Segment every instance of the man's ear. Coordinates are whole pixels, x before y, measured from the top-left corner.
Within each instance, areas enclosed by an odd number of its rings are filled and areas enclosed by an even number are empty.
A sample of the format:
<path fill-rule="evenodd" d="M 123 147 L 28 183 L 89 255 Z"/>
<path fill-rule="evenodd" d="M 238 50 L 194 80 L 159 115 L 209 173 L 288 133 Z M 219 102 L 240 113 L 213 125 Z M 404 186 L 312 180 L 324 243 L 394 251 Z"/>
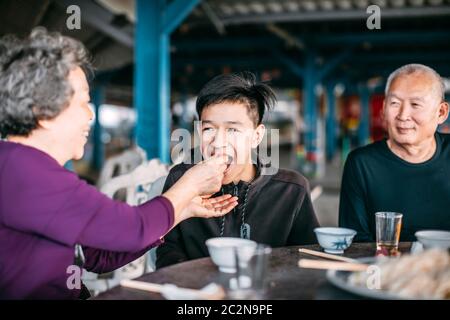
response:
<path fill-rule="evenodd" d="M 439 125 L 443 123 L 447 120 L 449 113 L 449 105 L 448 103 L 444 101 L 445 102 L 441 102 L 439 108 L 438 123 Z"/>
<path fill-rule="evenodd" d="M 386 103 L 386 97 L 383 101 L 381 113 L 382 116 L 384 117 L 386 110 L 386 105 L 387 101 Z"/>
<path fill-rule="evenodd" d="M 383 130 L 387 130 L 386 119 L 386 97 L 383 101 L 383 103 L 381 113 L 381 119 L 382 127 L 385 129 Z"/>
<path fill-rule="evenodd" d="M 254 131 L 254 132 L 251 143 L 251 148 L 254 149 L 258 147 L 258 146 L 261 142 L 264 136 L 265 132 L 265 127 L 263 124 L 259 124 L 261 125 L 258 125 Z"/>

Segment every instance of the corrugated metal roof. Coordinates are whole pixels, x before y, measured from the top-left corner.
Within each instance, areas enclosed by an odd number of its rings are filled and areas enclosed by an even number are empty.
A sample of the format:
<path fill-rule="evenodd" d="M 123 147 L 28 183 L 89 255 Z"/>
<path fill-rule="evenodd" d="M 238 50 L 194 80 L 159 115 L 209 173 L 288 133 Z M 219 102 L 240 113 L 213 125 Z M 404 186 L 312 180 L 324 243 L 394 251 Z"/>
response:
<path fill-rule="evenodd" d="M 450 14 L 450 0 L 248 0 L 206 0 L 213 11 L 224 24 L 238 24 L 271 22 L 284 21 L 319 21 L 363 18 L 367 16 L 366 10 L 369 5 L 377 5 L 381 10 L 381 14 L 385 17 L 397 17 L 441 15 Z M 205 19 L 207 18 L 201 8 L 197 8 L 192 16 L 195 19 Z"/>
<path fill-rule="evenodd" d="M 280 13 L 292 12 L 305 13 L 316 11 L 334 11 L 338 12 L 350 10 L 366 9 L 370 5 L 376 5 L 383 9 L 390 10 L 388 9 L 401 8 L 405 9 L 412 8 L 425 8 L 429 7 L 434 8 L 441 6 L 449 5 L 450 1 L 446 0 L 247 0 L 206 0 L 215 9 L 217 14 L 224 17 L 236 15 L 249 15 L 273 13 L 277 14 Z"/>

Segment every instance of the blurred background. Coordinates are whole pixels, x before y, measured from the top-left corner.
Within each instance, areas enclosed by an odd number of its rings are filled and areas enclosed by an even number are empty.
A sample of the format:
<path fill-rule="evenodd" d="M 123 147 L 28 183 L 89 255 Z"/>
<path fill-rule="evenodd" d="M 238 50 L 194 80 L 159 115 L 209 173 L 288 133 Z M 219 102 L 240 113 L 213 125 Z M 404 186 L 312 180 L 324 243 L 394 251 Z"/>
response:
<path fill-rule="evenodd" d="M 281 166 L 297 170 L 309 178 L 315 191 L 315 207 L 322 225 L 336 225 L 339 190 L 343 164 L 350 150 L 385 137 L 381 114 L 386 78 L 395 68 L 408 63 L 422 63 L 434 68 L 444 77 L 450 77 L 450 0 L 171 0 L 0 0 L 0 36 L 11 33 L 24 36 L 34 27 L 43 26 L 81 40 L 92 54 L 95 70 L 91 83 L 91 96 L 96 115 L 84 159 L 67 165 L 87 181 L 98 186 L 107 161 L 130 150 L 144 152 L 147 159 L 159 159 L 163 164 L 171 165 L 170 151 L 177 141 L 171 141 L 170 134 L 175 128 L 194 129 L 196 95 L 204 84 L 216 75 L 249 70 L 276 89 L 279 103 L 266 120 L 266 126 L 280 129 L 279 143 Z M 439 129 L 450 133 L 450 121 Z M 120 173 L 112 170 L 111 177 Z"/>

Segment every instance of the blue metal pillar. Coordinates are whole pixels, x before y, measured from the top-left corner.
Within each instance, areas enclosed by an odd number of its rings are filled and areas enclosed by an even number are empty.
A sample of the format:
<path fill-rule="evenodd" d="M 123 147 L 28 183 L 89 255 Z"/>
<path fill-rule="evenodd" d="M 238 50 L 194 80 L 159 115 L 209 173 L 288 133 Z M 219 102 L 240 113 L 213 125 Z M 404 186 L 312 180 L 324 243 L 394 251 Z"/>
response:
<path fill-rule="evenodd" d="M 313 51 L 307 51 L 306 53 L 303 82 L 304 81 L 303 99 L 305 119 L 306 128 L 305 143 L 306 148 L 307 156 L 313 158 L 310 160 L 314 160 L 317 147 L 317 109 L 316 111 L 317 103 L 315 88 L 317 81 L 317 77 L 315 67 L 315 55 Z"/>
<path fill-rule="evenodd" d="M 64 168 L 70 171 L 75 172 L 74 165 L 73 167 L 73 162 L 74 161 L 70 160 L 64 164 Z"/>
<path fill-rule="evenodd" d="M 95 107 L 95 115 L 93 131 L 93 148 L 92 161 L 91 166 L 97 170 L 99 170 L 102 168 L 104 160 L 104 146 L 102 140 L 102 129 L 100 121 L 100 112 L 101 106 L 104 102 L 104 89 L 103 85 L 98 85 L 94 87 L 91 93 L 91 99 L 92 103 Z"/>
<path fill-rule="evenodd" d="M 336 103 L 335 90 L 335 82 L 328 82 L 326 85 L 326 99 L 327 103 L 326 124 L 326 155 L 328 160 L 330 160 L 334 157 L 335 153 L 337 140 L 336 133 L 336 125 L 337 119 L 336 121 L 335 107 Z"/>
<path fill-rule="evenodd" d="M 168 6 L 166 0 L 136 0 L 136 14 L 137 20 L 135 28 L 135 69 L 134 102 L 137 113 L 137 119 L 136 138 L 137 144 L 145 150 L 149 159 L 158 158 L 164 163 L 169 163 L 170 141 L 170 34 L 198 3 L 201 0 L 174 0 Z"/>
<path fill-rule="evenodd" d="M 304 116 L 306 127 L 306 132 L 304 137 L 307 161 L 313 165 L 310 170 L 314 176 L 317 173 L 319 156 L 324 150 L 317 150 L 318 146 L 317 129 L 318 120 L 317 109 L 317 98 L 315 90 L 316 85 L 325 79 L 338 65 L 351 56 L 354 48 L 352 46 L 337 54 L 323 65 L 320 69 L 316 66 L 315 61 L 317 54 L 315 48 L 309 46 L 309 50 L 305 52 L 305 58 L 304 65 L 300 66 L 285 55 L 276 50 L 272 50 L 272 54 L 281 62 L 287 66 L 292 73 L 303 79 L 303 96 Z M 327 145 L 331 150 L 327 150 L 327 154 L 334 154 L 336 141 L 336 129 L 334 116 L 335 102 L 333 93 L 333 99 L 327 99 L 332 103 L 328 106 L 333 110 L 328 115 L 326 128 L 327 130 Z"/>
<path fill-rule="evenodd" d="M 359 87 L 360 103 L 361 106 L 360 119 L 358 130 L 358 135 L 359 145 L 363 146 L 369 143 L 370 134 L 370 130 L 369 126 L 370 122 L 370 92 L 369 88 L 365 85 Z"/>
<path fill-rule="evenodd" d="M 168 84 L 164 83 L 169 71 L 169 66 L 164 64 L 169 59 L 165 58 L 169 53 L 168 41 L 168 36 L 162 33 L 162 20 L 164 5 L 163 1 L 159 0 L 150 1 L 142 0 L 136 1 L 136 14 L 137 20 L 135 28 L 135 67 L 134 102 L 137 113 L 137 121 L 136 136 L 137 144 L 145 150 L 149 159 L 159 157 L 163 162 L 167 162 L 169 138 L 169 120 L 167 114 L 169 107 L 166 103 L 168 102 L 167 91 Z"/>

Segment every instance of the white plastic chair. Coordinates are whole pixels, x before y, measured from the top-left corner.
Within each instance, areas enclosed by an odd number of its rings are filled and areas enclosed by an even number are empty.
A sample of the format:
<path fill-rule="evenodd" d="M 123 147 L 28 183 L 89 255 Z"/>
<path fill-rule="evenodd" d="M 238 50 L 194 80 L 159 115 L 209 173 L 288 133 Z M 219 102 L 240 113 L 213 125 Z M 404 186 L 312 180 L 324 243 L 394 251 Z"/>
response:
<path fill-rule="evenodd" d="M 140 165 L 131 172 L 127 174 L 116 177 L 107 182 L 101 187 L 101 191 L 110 197 L 113 198 L 116 192 L 122 189 L 126 189 L 126 202 L 131 205 L 138 205 L 150 199 L 149 195 L 153 184 L 161 177 L 167 176 L 168 172 L 168 167 L 160 162 L 158 159 L 154 159 L 148 162 L 145 162 Z"/>
<path fill-rule="evenodd" d="M 126 189 L 126 202 L 131 205 L 139 205 L 161 194 L 168 171 L 168 167 L 160 162 L 158 159 L 154 159 L 143 163 L 137 167 L 130 173 L 112 178 L 101 187 L 102 192 L 112 198 L 120 190 Z M 133 279 L 140 276 L 145 273 L 150 272 L 155 270 L 155 249 L 151 249 L 147 254 L 109 274 L 99 275 L 83 270 L 83 281 L 88 288 L 94 295 L 118 285 L 121 279 Z"/>
<path fill-rule="evenodd" d="M 109 158 L 105 163 L 100 173 L 97 185 L 99 189 L 106 183 L 116 176 L 120 176 L 129 173 L 136 168 L 146 160 L 146 154 L 144 150 L 138 147 L 133 147 L 116 156 Z"/>

